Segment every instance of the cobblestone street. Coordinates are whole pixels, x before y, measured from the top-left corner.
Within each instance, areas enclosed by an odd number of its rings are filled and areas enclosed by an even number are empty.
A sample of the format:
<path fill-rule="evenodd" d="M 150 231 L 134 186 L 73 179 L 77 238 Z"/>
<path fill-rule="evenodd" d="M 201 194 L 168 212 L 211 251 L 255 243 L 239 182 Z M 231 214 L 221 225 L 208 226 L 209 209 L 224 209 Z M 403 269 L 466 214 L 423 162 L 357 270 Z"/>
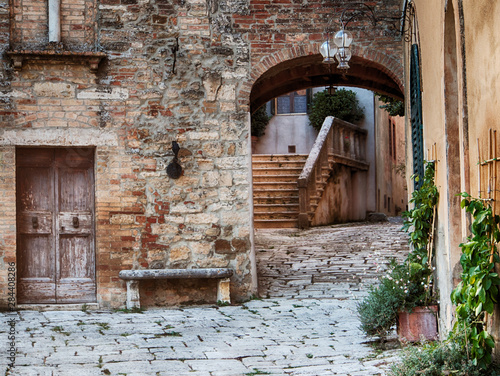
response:
<path fill-rule="evenodd" d="M 407 252 L 406 235 L 400 232 L 401 223 L 365 223 L 315 228 L 306 231 L 290 230 L 259 230 L 256 237 L 256 250 L 261 298 L 243 304 L 223 307 L 209 306 L 168 309 L 150 309 L 142 313 L 98 311 L 55 311 L 45 312 L 23 311 L 2 314 L 0 337 L 1 363 L 5 375 L 208 375 L 349 375 L 354 376 L 385 375 L 384 371 L 397 355 L 397 350 L 380 351 L 359 330 L 355 303 L 383 271 L 391 257 L 404 258 Z M 12 317 L 16 320 L 16 367 L 7 368 L 8 322 Z"/>

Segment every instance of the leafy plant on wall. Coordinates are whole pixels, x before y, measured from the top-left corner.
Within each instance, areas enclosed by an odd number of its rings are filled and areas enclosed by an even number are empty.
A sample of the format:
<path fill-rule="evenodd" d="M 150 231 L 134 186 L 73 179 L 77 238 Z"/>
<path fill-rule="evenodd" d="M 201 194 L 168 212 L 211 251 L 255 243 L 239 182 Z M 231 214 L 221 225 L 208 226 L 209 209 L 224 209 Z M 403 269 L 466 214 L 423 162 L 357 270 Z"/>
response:
<path fill-rule="evenodd" d="M 414 307 L 435 305 L 437 298 L 433 288 L 433 278 L 432 257 L 434 252 L 432 239 L 434 226 L 435 210 L 439 197 L 439 193 L 434 181 L 435 167 L 433 162 L 427 162 L 425 173 L 421 179 L 423 184 L 420 189 L 413 192 L 410 202 L 414 208 L 402 214 L 405 218 L 403 230 L 409 232 L 412 249 L 403 263 L 392 262 L 387 274 L 380 279 L 379 285 L 370 287 L 368 296 L 358 304 L 357 308 L 361 324 L 361 329 L 368 335 L 385 336 L 396 323 L 400 311 L 411 311 Z"/>
<path fill-rule="evenodd" d="M 265 130 L 272 116 L 268 116 L 266 110 L 265 104 L 255 111 L 251 116 L 251 136 L 260 137 L 265 134 Z"/>
<path fill-rule="evenodd" d="M 327 90 L 315 93 L 311 102 L 308 115 L 310 123 L 315 129 L 320 130 L 326 117 L 333 116 L 342 120 L 353 123 L 363 119 L 364 117 L 364 110 L 360 105 L 355 92 L 347 89 L 338 89 L 330 95 Z"/>
<path fill-rule="evenodd" d="M 405 116 L 404 102 L 385 95 L 377 93 L 375 93 L 375 95 L 379 101 L 383 102 L 384 104 L 378 107 L 384 109 L 388 112 L 390 116 Z"/>
<path fill-rule="evenodd" d="M 466 242 L 461 244 L 462 253 L 460 261 L 463 271 L 461 277 L 461 281 L 451 294 L 452 301 L 456 306 L 456 321 L 452 335 L 463 339 L 462 344 L 468 356 L 473 364 L 485 369 L 492 361 L 492 351 L 495 345 L 495 341 L 487 329 L 487 315 L 493 313 L 499 291 L 500 279 L 498 274 L 495 270 L 495 263 L 500 262 L 500 258 L 497 251 L 497 245 L 500 241 L 500 232 L 499 227 L 500 217 L 494 214 L 490 205 L 479 199 L 473 198 L 468 193 L 461 193 L 463 198 L 461 205 L 472 217 L 471 233 Z"/>

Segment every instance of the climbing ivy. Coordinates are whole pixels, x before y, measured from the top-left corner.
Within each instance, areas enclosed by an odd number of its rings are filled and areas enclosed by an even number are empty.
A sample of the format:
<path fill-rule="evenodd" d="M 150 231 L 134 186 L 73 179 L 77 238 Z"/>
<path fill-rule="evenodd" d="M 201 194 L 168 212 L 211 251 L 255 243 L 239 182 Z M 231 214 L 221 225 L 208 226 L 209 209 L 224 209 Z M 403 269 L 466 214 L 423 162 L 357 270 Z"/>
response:
<path fill-rule="evenodd" d="M 427 289 L 420 305 L 426 305 L 430 303 L 432 299 L 432 261 L 433 249 L 432 234 L 434 222 L 435 210 L 438 201 L 439 195 L 438 189 L 434 183 L 435 167 L 433 162 L 426 162 L 425 172 L 423 177 L 414 177 L 421 180 L 421 184 L 420 188 L 414 191 L 409 202 L 413 204 L 413 208 L 403 213 L 404 221 L 403 229 L 409 233 L 410 241 L 412 248 L 407 261 L 409 266 L 410 280 L 420 283 L 421 281 L 426 280 Z"/>
<path fill-rule="evenodd" d="M 485 369 L 492 361 L 492 351 L 495 345 L 494 339 L 487 330 L 487 314 L 492 314 L 499 290 L 500 280 L 499 275 L 495 271 L 495 263 L 500 261 L 497 251 L 496 246 L 500 239 L 500 233 L 499 229 L 500 217 L 494 214 L 490 205 L 479 199 L 473 198 L 468 193 L 462 193 L 461 207 L 471 214 L 473 220 L 471 228 L 471 234 L 465 243 L 460 244 L 462 252 L 460 262 L 463 269 L 461 281 L 451 294 L 451 300 L 456 306 L 456 321 L 452 334 L 455 338 L 463 338 L 463 345 L 473 364 Z"/>

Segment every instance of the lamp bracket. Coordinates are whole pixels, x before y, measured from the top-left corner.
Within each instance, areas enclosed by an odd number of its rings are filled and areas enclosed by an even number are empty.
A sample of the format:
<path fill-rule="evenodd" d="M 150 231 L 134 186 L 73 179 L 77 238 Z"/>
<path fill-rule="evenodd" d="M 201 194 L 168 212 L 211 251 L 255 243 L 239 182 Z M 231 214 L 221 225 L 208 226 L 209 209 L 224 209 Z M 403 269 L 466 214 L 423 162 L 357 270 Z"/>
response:
<path fill-rule="evenodd" d="M 391 23 L 392 28 L 396 29 L 394 23 L 401 21 L 402 17 L 400 16 L 396 17 L 378 16 L 376 15 L 374 7 L 372 7 L 364 3 L 360 2 L 350 3 L 349 7 L 343 9 L 339 19 L 342 29 L 346 29 L 349 23 L 353 21 L 358 20 L 365 18 L 371 22 L 374 28 L 378 23 L 383 21 Z"/>

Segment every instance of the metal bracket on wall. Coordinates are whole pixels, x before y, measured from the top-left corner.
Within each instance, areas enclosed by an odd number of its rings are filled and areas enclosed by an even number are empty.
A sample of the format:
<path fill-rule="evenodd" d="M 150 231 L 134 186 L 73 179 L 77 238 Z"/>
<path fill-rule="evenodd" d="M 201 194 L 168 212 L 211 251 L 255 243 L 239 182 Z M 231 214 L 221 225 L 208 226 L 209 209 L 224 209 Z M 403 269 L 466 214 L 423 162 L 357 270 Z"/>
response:
<path fill-rule="evenodd" d="M 180 148 L 177 142 L 176 141 L 172 141 L 172 150 L 174 154 L 174 158 L 172 162 L 168 165 L 166 169 L 167 173 L 168 176 L 173 179 L 179 179 L 183 172 L 182 166 L 178 163 L 178 155 Z"/>

